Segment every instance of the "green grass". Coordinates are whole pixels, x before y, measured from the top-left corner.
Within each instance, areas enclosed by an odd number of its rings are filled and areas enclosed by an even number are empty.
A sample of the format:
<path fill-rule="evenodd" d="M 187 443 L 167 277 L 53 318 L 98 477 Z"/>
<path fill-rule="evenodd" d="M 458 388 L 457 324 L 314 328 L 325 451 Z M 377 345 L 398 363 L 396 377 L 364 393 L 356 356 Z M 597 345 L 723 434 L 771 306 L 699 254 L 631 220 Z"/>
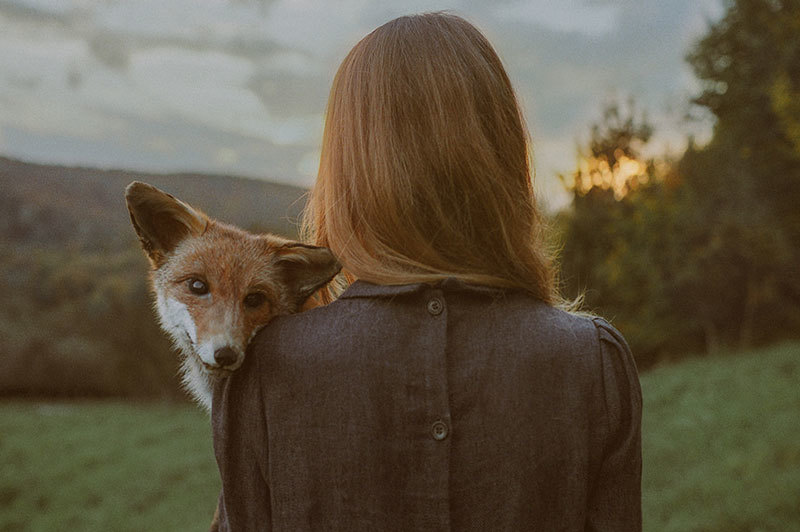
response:
<path fill-rule="evenodd" d="M 0 531 L 148 531 L 152 530 L 183 531 L 207 530 L 216 504 L 219 482 L 212 449 L 209 417 L 192 405 L 159 405 L 91 403 L 40 404 L 30 403 L 0 403 Z"/>
<path fill-rule="evenodd" d="M 646 532 L 739 531 L 800 531 L 800 342 L 721 358 L 698 359 L 654 370 L 642 376 L 645 410 L 643 432 L 644 472 L 642 497 Z M 0 402 L 0 531 L 93 531 L 206 530 L 213 512 L 219 487 L 207 416 L 191 405 L 96 403 L 60 403 L 55 404 Z"/>
<path fill-rule="evenodd" d="M 643 506 L 645 530 L 655 532 L 719 531 L 723 532 L 800 531 L 800 343 L 787 343 L 767 349 L 721 357 L 691 360 L 674 366 L 657 369 L 642 376 L 644 403 L 643 438 Z"/>

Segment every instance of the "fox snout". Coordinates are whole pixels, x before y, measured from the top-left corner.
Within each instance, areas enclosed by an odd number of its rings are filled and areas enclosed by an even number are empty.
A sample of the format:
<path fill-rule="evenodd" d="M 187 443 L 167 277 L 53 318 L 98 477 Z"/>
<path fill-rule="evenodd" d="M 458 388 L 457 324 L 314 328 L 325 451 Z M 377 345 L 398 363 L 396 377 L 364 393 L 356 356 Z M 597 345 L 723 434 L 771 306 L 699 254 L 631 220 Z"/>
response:
<path fill-rule="evenodd" d="M 232 365 L 238 361 L 239 355 L 231 348 L 226 346 L 222 348 L 218 349 L 214 352 L 214 358 L 217 364 L 221 367 Z"/>
<path fill-rule="evenodd" d="M 166 288 L 157 294 L 156 306 L 162 327 L 171 335 L 184 353 L 189 354 L 207 371 L 214 372 L 218 370 L 233 370 L 238 368 L 244 359 L 246 343 L 255 331 L 258 324 L 246 324 L 242 316 L 238 314 L 231 304 L 214 308 L 180 301 L 181 293 L 165 293 Z"/>
<path fill-rule="evenodd" d="M 210 339 L 195 346 L 195 353 L 206 370 L 212 372 L 216 372 L 220 370 L 232 371 L 239 368 L 244 360 L 245 356 L 245 346 L 233 341 L 226 335 L 220 335 L 220 337 Z"/>

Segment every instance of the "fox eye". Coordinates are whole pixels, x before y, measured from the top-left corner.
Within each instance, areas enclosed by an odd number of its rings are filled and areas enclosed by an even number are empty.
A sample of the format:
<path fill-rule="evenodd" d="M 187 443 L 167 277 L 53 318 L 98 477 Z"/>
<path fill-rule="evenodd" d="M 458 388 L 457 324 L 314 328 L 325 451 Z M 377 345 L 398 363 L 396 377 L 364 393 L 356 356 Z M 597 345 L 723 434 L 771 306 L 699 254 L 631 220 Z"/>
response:
<path fill-rule="evenodd" d="M 254 292 L 249 294 L 244 298 L 244 302 L 245 306 L 252 308 L 256 308 L 262 305 L 265 301 L 266 297 L 263 293 L 259 292 Z"/>
<path fill-rule="evenodd" d="M 203 281 L 199 279 L 194 278 L 187 280 L 188 287 L 190 291 L 194 294 L 199 295 L 204 295 L 209 292 L 208 285 Z"/>

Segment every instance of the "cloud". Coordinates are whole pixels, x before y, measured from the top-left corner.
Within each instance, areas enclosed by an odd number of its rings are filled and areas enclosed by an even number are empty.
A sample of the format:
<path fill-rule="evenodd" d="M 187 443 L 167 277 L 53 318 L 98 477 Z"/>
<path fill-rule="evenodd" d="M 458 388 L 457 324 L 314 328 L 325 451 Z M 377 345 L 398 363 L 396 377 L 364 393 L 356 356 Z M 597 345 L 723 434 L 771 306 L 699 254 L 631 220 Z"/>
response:
<path fill-rule="evenodd" d="M 129 47 L 122 36 L 108 32 L 98 32 L 89 38 L 89 48 L 93 55 L 102 63 L 112 69 L 123 70 L 127 68 L 130 60 L 130 54 Z"/>
<path fill-rule="evenodd" d="M 130 119 L 125 121 L 124 127 L 107 130 L 104 135 L 87 137 L 75 136 L 65 132 L 42 135 L 35 131 L 8 126 L 2 128 L 6 141 L 3 148 L 17 157 L 48 163 L 72 165 L 89 165 L 104 168 L 124 168 L 144 171 L 165 172 L 208 172 L 245 176 L 304 186 L 311 185 L 311 178 L 299 175 L 295 166 L 309 148 L 293 146 L 278 146 L 266 141 L 224 131 L 203 129 L 166 119 L 159 121 Z M 220 149 L 235 150 L 235 157 L 220 155 Z"/>
<path fill-rule="evenodd" d="M 319 167 L 320 156 L 321 154 L 319 150 L 314 150 L 312 151 L 306 152 L 298 162 L 296 166 L 298 173 L 306 178 L 306 182 L 310 185 L 315 178 Z"/>
<path fill-rule="evenodd" d="M 71 12 L 72 11 L 66 3 L 53 1 L 54 2 L 19 1 L 3 0 L 0 3 L 0 14 L 6 17 L 12 17 L 18 20 L 55 23 L 61 25 L 68 25 L 72 19 Z"/>
<path fill-rule="evenodd" d="M 261 71 L 253 74 L 248 80 L 246 85 L 259 99 L 275 118 L 280 118 L 284 119 L 293 116 L 318 116 L 323 113 L 329 88 L 318 78 L 322 76 L 318 74 L 306 75 L 297 75 L 283 72 Z"/>
<path fill-rule="evenodd" d="M 206 169 L 295 180 L 306 185 L 316 168 L 324 108 L 334 71 L 348 50 L 367 32 L 397 15 L 450 8 L 482 28 L 500 53 L 528 114 L 536 149 L 539 187 L 557 196 L 556 171 L 568 172 L 574 164 L 574 141 L 586 132 L 607 94 L 635 95 L 669 140 L 679 137 L 678 128 L 666 107 L 686 99 L 694 81 L 682 58 L 693 38 L 705 30 L 705 19 L 721 15 L 720 0 L 562 0 L 498 0 L 411 0 L 407 1 L 343 0 L 322 3 L 311 0 L 140 0 L 133 2 L 98 2 L 91 0 L 0 0 L 0 128 L 4 132 L 6 153 L 38 160 L 117 166 L 150 169 Z"/>
<path fill-rule="evenodd" d="M 0 126 L 19 128 L 42 134 L 69 134 L 84 137 L 101 135 L 110 128 L 119 127 L 119 123 L 90 105 L 85 107 L 74 98 L 74 92 L 69 87 L 80 83 L 76 76 L 75 65 L 85 62 L 89 56 L 88 47 L 84 41 L 67 36 L 52 27 L 43 28 L 28 34 L 25 27 L 10 27 L 0 23 L 0 31 L 9 30 L 3 33 L 2 44 L 4 53 L 0 54 Z"/>
<path fill-rule="evenodd" d="M 263 29 L 272 39 L 288 48 L 302 50 L 320 56 L 337 55 L 341 51 L 355 44 L 354 37 L 362 35 L 369 29 L 363 22 L 363 12 L 369 5 L 369 0 L 341 0 L 323 3 L 312 0 L 276 0 L 269 10 L 269 17 L 264 20 Z"/>
<path fill-rule="evenodd" d="M 496 14 L 499 19 L 506 20 L 522 21 L 558 32 L 577 32 L 591 37 L 595 37 L 610 33 L 616 28 L 620 11 L 619 6 L 606 4 L 586 4 L 578 0 L 562 0 L 558 2 L 553 2 L 549 0 L 520 0 L 499 7 Z"/>
<path fill-rule="evenodd" d="M 247 86 L 248 80 L 252 79 L 254 66 L 251 62 L 219 53 L 204 53 L 174 48 L 141 50 L 132 56 L 129 72 L 138 92 L 145 94 L 161 108 L 162 112 L 186 122 L 210 128 L 216 128 L 233 133 L 239 133 L 266 140 L 278 145 L 307 144 L 312 140 L 314 133 L 313 125 L 320 117 L 297 114 L 282 118 L 273 115 Z"/>
<path fill-rule="evenodd" d="M 547 11 L 539 1 L 525 3 L 524 7 L 537 16 L 507 18 L 508 11 L 498 10 L 497 17 L 488 21 L 487 31 L 504 60 L 527 111 L 534 138 L 541 139 L 537 148 L 537 169 L 545 180 L 557 171 L 568 172 L 574 164 L 574 157 L 564 156 L 570 151 L 574 153 L 574 142 L 585 137 L 590 123 L 597 118 L 603 101 L 612 94 L 624 99 L 631 94 L 647 109 L 656 126 L 656 142 L 663 142 L 662 135 L 674 142 L 677 136 L 674 117 L 669 109 L 677 101 L 688 99 L 690 74 L 682 58 L 695 35 L 702 31 L 703 26 L 696 23 L 718 7 L 718 0 L 674 0 L 669 2 L 621 0 L 581 4 L 571 1 Z M 580 31 L 577 26 L 586 22 L 593 9 L 609 9 L 608 21 L 602 25 L 606 32 Z M 559 30 L 558 9 L 576 8 L 575 31 Z M 520 7 L 513 3 L 508 9 Z M 693 33 L 687 27 L 695 28 Z"/>

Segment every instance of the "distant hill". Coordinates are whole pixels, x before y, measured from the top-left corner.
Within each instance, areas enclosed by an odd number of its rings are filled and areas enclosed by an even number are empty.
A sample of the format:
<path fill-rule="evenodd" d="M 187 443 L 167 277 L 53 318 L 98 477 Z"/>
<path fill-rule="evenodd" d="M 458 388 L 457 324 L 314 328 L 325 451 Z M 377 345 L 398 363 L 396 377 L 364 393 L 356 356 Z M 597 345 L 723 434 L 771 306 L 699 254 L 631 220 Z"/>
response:
<path fill-rule="evenodd" d="M 196 174 L 151 174 L 121 170 L 104 170 L 34 164 L 0 157 L 0 236 L 5 242 L 28 243 L 39 245 L 70 244 L 82 249 L 120 249 L 135 239 L 124 201 L 124 188 L 133 180 L 150 183 L 201 209 L 211 216 L 249 229 L 274 232 L 287 236 L 296 236 L 297 222 L 303 206 L 304 189 L 265 181 L 227 176 Z"/>
<path fill-rule="evenodd" d="M 148 265 L 136 239 L 124 201 L 124 188 L 135 179 L 150 183 L 198 207 L 211 216 L 251 230 L 273 232 L 292 237 L 296 235 L 296 223 L 303 206 L 304 189 L 257 180 L 221 176 L 186 174 L 158 175 L 126 171 L 37 165 L 0 157 L 0 293 L 4 294 L 0 312 L 0 396 L 107 396 L 181 398 L 177 376 L 178 361 L 152 312 L 147 282 Z"/>

